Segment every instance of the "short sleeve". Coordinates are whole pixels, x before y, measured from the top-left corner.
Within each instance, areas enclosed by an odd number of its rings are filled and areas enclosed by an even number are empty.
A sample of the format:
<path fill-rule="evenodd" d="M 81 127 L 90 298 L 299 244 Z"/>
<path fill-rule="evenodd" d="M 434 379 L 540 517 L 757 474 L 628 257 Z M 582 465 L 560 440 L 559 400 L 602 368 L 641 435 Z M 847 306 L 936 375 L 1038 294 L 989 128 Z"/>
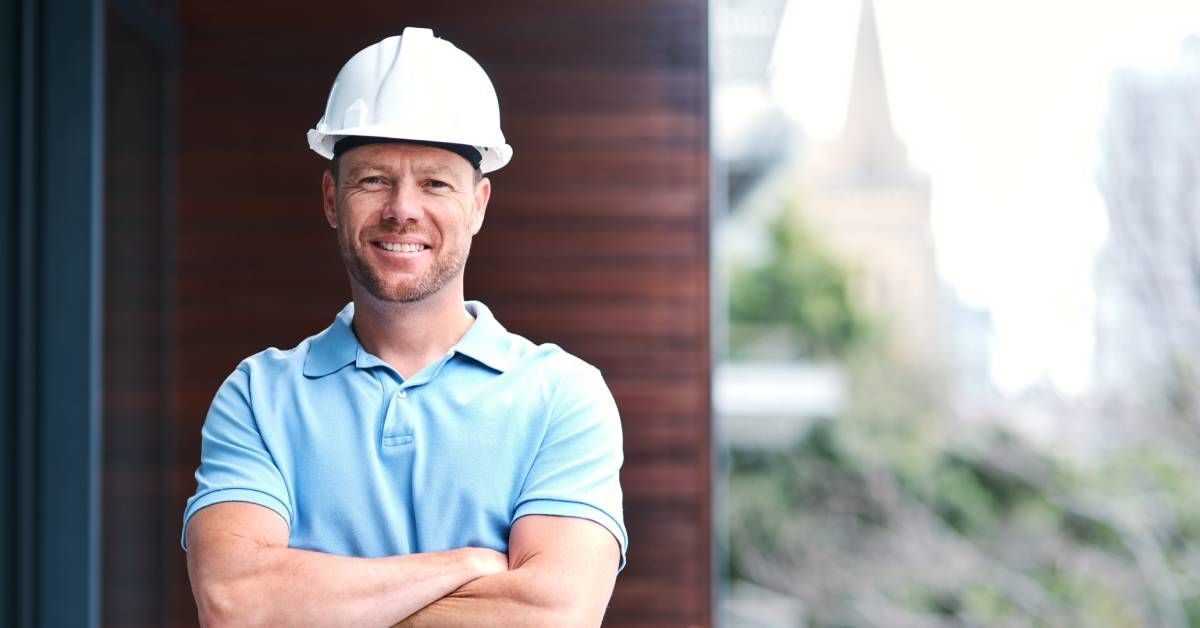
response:
<path fill-rule="evenodd" d="M 197 491 L 186 503 L 181 544 L 186 552 L 186 527 L 192 516 L 202 508 L 216 503 L 233 501 L 254 503 L 273 510 L 291 526 L 291 504 L 283 477 L 268 450 L 259 431 L 250 400 L 250 376 L 244 366 L 239 366 L 225 381 L 216 393 L 202 429 L 201 461 L 196 473 Z"/>
<path fill-rule="evenodd" d="M 515 507 L 513 521 L 525 515 L 536 514 L 568 516 L 591 520 L 610 531 L 619 544 L 621 553 L 620 569 L 625 567 L 628 538 L 623 518 L 622 491 L 619 481 L 619 472 L 623 462 L 622 429 L 615 401 L 598 370 L 587 364 L 559 382 L 554 395 L 547 430 Z"/>

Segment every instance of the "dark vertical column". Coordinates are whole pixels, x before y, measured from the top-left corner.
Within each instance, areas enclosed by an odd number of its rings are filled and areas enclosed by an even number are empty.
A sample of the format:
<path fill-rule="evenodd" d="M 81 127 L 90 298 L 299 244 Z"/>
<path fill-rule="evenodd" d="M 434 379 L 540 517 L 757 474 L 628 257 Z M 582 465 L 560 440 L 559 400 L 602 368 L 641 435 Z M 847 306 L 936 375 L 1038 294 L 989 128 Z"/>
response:
<path fill-rule="evenodd" d="M 89 627 L 98 625 L 98 518 L 100 257 L 101 19 L 97 2 L 69 2 L 65 0 L 5 0 L 0 3 L 0 131 L 9 141 L 0 142 L 0 196 L 5 210 L 0 218 L 0 507 L 0 625 Z"/>
<path fill-rule="evenodd" d="M 16 169 L 19 157 L 19 142 L 11 140 L 0 145 L 0 207 L 12 207 L 14 211 L 0 211 L 0 296 L 0 371 L 0 625 L 16 625 L 15 587 L 18 581 L 17 546 L 15 542 L 16 492 L 16 415 L 17 337 L 16 333 L 17 301 L 15 297 L 18 242 L 18 201 Z M 21 25 L 19 4 L 14 0 L 0 0 L 0 132 L 11 134 L 19 128 L 20 58 Z"/>
<path fill-rule="evenodd" d="M 101 272 L 101 193 L 103 20 L 99 1 L 42 0 L 39 4 L 36 75 L 38 107 L 34 187 L 37 224 L 35 230 L 36 331 L 35 452 L 37 538 L 35 544 L 36 625 L 84 627 L 98 625 L 99 543 L 99 407 Z"/>
<path fill-rule="evenodd" d="M 35 166 L 38 117 L 36 79 L 37 45 L 36 2 L 24 0 L 17 11 L 19 24 L 17 77 L 15 95 L 17 125 L 13 131 L 16 162 L 12 171 L 16 178 L 15 241 L 12 258 L 16 264 L 13 274 L 13 371 L 14 409 L 11 433 L 13 437 L 13 477 L 12 488 L 14 564 L 13 613 L 16 625 L 34 626 L 37 565 L 34 541 L 37 528 L 36 504 L 35 439 L 36 376 L 33 371 L 35 352 L 36 289 L 34 255 L 37 249 L 35 234 L 36 217 Z"/>

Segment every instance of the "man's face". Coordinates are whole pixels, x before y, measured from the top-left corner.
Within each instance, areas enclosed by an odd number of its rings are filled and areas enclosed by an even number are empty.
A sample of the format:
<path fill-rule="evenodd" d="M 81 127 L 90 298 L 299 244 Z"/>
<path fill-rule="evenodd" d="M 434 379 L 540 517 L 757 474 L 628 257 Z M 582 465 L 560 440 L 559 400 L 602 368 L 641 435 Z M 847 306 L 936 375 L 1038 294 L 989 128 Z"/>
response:
<path fill-rule="evenodd" d="M 341 155 L 337 182 L 328 171 L 323 182 L 326 221 L 337 230 L 341 256 L 353 280 L 381 301 L 406 303 L 422 300 L 453 284 L 461 289 L 462 275 L 472 238 L 481 227 L 491 186 L 487 178 L 475 183 L 473 167 L 460 156 L 445 150 L 413 144 L 383 143 L 360 146 Z"/>

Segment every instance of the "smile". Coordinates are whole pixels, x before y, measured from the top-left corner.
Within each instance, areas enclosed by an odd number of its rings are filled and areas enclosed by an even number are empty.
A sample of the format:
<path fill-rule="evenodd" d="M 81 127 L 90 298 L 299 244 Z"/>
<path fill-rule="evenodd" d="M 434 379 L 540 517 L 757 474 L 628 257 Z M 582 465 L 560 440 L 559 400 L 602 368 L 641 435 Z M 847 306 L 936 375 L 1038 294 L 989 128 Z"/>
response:
<path fill-rule="evenodd" d="M 428 248 L 426 245 L 413 243 L 401 243 L 375 242 L 373 244 L 378 247 L 388 251 L 413 253 L 421 251 Z"/>

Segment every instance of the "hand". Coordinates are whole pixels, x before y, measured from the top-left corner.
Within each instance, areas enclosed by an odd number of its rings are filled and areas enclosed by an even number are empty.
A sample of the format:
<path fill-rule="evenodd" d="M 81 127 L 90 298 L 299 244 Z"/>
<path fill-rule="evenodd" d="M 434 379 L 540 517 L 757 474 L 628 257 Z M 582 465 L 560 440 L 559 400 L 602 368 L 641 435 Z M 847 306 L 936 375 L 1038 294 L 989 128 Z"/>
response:
<path fill-rule="evenodd" d="M 487 548 L 466 547 L 456 550 L 465 554 L 466 561 L 476 573 L 480 577 L 502 573 L 508 570 L 508 559 L 506 554 Z"/>

